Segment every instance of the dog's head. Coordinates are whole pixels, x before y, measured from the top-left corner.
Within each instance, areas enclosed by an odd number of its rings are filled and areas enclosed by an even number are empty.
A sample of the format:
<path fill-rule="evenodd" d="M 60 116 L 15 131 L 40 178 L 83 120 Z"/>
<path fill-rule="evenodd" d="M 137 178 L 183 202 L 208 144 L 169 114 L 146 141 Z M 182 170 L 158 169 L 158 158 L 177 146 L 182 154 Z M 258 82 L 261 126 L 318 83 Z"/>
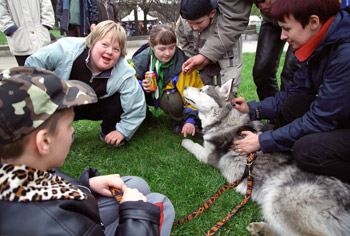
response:
<path fill-rule="evenodd" d="M 246 123 L 249 118 L 245 119 L 241 119 L 242 114 L 237 110 L 232 108 L 231 101 L 232 97 L 231 88 L 232 84 L 230 80 L 220 87 L 207 85 L 199 89 L 192 87 L 185 87 L 184 92 L 184 96 L 187 102 L 197 109 L 199 112 L 199 118 L 201 119 L 203 128 L 208 125 L 212 125 L 222 120 L 227 117 L 230 113 L 232 118 L 237 117 L 236 121 L 240 120 L 240 124 L 244 121 Z"/>
<path fill-rule="evenodd" d="M 216 86 L 206 85 L 201 88 L 197 88 L 185 86 L 184 91 L 184 96 L 187 102 L 197 109 L 201 112 L 210 111 L 214 109 L 218 109 L 223 107 L 227 105 L 229 101 L 230 97 L 231 85 L 231 81 L 227 81 L 224 85 L 220 87 Z"/>

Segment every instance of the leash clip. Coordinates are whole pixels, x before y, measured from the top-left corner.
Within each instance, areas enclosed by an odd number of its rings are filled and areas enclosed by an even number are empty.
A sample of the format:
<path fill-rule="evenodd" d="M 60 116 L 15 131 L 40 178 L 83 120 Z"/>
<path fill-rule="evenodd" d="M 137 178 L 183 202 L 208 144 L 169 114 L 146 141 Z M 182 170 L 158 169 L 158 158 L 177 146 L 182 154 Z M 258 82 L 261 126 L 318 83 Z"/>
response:
<path fill-rule="evenodd" d="M 252 152 L 254 153 L 250 153 L 249 158 L 248 156 L 246 167 L 247 165 L 248 171 L 248 175 L 251 175 L 252 171 L 252 166 L 254 161 L 256 160 L 257 156 L 256 152 Z"/>
<path fill-rule="evenodd" d="M 252 170 L 252 166 L 253 162 L 248 163 L 246 164 L 248 169 L 248 175 L 251 176 Z"/>

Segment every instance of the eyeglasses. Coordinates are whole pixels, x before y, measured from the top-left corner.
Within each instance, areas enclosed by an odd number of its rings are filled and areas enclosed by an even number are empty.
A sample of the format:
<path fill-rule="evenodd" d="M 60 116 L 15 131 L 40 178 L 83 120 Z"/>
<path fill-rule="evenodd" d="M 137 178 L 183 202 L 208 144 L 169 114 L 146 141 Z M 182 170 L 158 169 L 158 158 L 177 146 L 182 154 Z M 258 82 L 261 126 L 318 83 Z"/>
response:
<path fill-rule="evenodd" d="M 264 1 L 266 0 L 252 0 L 253 3 L 257 5 L 257 4 L 262 3 L 266 2 Z"/>

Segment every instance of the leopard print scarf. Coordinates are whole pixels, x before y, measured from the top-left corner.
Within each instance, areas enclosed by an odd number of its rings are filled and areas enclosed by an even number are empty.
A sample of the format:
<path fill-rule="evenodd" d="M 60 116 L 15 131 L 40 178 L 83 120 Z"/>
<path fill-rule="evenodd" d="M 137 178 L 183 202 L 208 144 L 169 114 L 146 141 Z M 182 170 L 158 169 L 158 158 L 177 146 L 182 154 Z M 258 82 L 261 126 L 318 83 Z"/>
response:
<path fill-rule="evenodd" d="M 67 199 L 82 200 L 87 199 L 87 195 L 85 194 L 79 189 L 59 176 L 55 175 L 55 170 L 42 171 L 22 165 L 0 164 L 0 200 L 15 202 L 32 202 Z"/>

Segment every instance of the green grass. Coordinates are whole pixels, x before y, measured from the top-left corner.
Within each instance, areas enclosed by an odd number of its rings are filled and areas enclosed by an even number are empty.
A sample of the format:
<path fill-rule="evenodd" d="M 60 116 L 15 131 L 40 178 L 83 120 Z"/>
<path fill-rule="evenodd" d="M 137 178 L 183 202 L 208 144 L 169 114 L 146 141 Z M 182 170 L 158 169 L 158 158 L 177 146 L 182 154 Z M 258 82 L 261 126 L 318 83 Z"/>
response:
<path fill-rule="evenodd" d="M 140 176 L 148 182 L 153 192 L 158 192 L 168 196 L 175 208 L 176 214 L 175 220 L 182 218 L 198 208 L 213 194 L 226 183 L 225 179 L 216 168 L 201 163 L 181 146 L 182 136 L 171 133 L 171 125 L 166 115 L 162 112 L 159 117 L 145 121 L 129 143 L 122 147 L 116 148 L 107 145 L 99 139 L 100 122 L 86 121 L 80 121 L 74 122 L 75 134 L 75 140 L 71 147 L 71 151 L 64 165 L 61 170 L 77 178 L 84 169 L 91 167 L 97 168 L 101 174 L 118 173 L 123 176 L 128 175 Z M 210 228 L 229 214 L 231 210 L 242 201 L 243 197 L 232 190 L 228 190 L 204 213 L 190 222 L 182 225 L 173 227 L 172 235 L 204 235 Z M 257 204 L 251 201 L 245 206 L 220 229 L 216 235 L 249 235 L 246 226 L 251 222 L 261 220 L 260 210 Z M 255 53 L 244 53 L 244 62 L 242 78 L 239 94 L 248 100 L 257 99 L 256 90 L 252 77 L 252 70 Z M 202 143 L 201 139 L 191 138 L 196 142 Z M 280 63 L 284 61 L 284 55 Z"/>
<path fill-rule="evenodd" d="M 0 31 L 0 45 L 5 44 L 7 44 L 7 40 L 6 37 L 4 33 Z"/>

